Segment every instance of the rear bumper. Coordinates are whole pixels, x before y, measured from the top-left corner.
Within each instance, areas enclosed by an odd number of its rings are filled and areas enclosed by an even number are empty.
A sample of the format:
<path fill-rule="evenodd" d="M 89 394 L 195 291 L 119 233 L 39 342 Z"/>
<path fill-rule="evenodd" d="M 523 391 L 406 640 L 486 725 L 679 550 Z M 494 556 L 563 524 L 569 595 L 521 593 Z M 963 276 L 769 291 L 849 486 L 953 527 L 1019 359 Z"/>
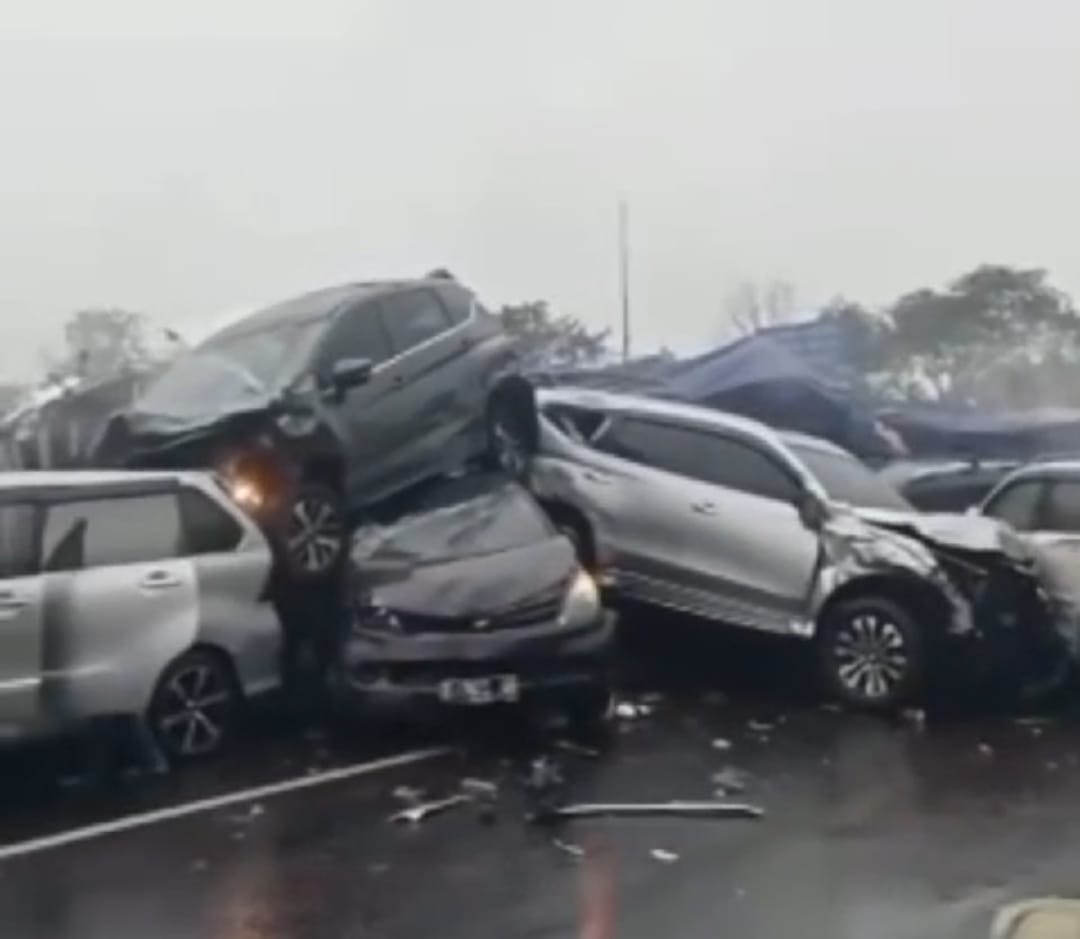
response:
<path fill-rule="evenodd" d="M 446 680 L 512 675 L 517 679 L 521 703 L 563 698 L 586 692 L 607 681 L 616 626 L 615 614 L 607 611 L 597 623 L 584 629 L 569 631 L 562 627 L 548 626 L 481 636 L 351 636 L 341 649 L 331 671 L 330 690 L 337 707 L 350 711 L 416 710 L 435 711 L 457 706 L 442 704 L 439 686 Z"/>

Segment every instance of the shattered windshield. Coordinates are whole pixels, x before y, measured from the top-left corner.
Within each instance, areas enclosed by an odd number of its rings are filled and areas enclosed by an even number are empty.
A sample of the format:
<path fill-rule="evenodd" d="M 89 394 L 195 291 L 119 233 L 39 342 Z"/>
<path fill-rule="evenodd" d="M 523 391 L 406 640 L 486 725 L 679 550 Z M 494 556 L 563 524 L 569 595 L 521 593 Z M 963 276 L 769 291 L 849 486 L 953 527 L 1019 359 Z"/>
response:
<path fill-rule="evenodd" d="M 910 505 L 893 486 L 853 457 L 806 445 L 792 444 L 791 448 L 821 485 L 831 499 L 859 508 L 867 508 L 914 511 Z"/>
<path fill-rule="evenodd" d="M 301 364 L 324 328 L 324 321 L 320 319 L 276 325 L 259 330 L 213 338 L 180 358 L 152 385 L 140 403 L 141 409 L 147 412 L 183 416 L 196 416 L 259 402 L 266 394 L 292 375 Z"/>
<path fill-rule="evenodd" d="M 433 561 L 495 553 L 511 550 L 546 540 L 554 534 L 550 523 L 528 495 L 514 484 L 504 483 L 497 488 L 456 501 L 436 499 L 395 524 L 362 528 L 355 535 L 352 555 L 357 559 Z"/>

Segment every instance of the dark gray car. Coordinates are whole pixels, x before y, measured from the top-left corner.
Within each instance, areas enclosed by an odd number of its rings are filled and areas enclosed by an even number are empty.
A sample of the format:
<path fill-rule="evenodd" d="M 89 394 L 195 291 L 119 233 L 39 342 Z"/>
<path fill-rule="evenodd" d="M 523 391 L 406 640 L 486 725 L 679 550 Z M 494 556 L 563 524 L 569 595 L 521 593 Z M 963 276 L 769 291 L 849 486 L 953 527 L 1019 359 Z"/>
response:
<path fill-rule="evenodd" d="M 97 449 L 97 462 L 133 467 L 211 467 L 231 480 L 234 496 L 264 523 L 290 575 L 308 581 L 334 572 L 344 555 L 348 516 L 487 451 L 512 462 L 501 443 L 521 439 L 521 431 L 505 432 L 517 414 L 531 415 L 531 389 L 515 375 L 518 356 L 496 317 L 483 309 L 471 292 L 444 274 L 414 281 L 360 283 L 316 291 L 262 310 L 219 332 L 176 361 L 129 411 L 113 418 Z"/>

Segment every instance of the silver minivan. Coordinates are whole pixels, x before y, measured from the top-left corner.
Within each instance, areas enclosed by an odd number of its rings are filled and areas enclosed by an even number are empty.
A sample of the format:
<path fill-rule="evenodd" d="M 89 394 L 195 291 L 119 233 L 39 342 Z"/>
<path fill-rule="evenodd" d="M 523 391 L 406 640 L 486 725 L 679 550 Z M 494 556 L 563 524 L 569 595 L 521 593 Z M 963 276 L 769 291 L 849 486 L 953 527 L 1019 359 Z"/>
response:
<path fill-rule="evenodd" d="M 55 733 L 96 717 L 145 714 L 162 748 L 174 761 L 204 756 L 219 750 L 230 738 L 243 699 L 274 689 L 279 680 L 280 626 L 267 592 L 272 565 L 271 548 L 257 526 L 232 503 L 212 475 L 191 472 L 62 471 L 0 474 L 0 740 L 18 740 Z"/>

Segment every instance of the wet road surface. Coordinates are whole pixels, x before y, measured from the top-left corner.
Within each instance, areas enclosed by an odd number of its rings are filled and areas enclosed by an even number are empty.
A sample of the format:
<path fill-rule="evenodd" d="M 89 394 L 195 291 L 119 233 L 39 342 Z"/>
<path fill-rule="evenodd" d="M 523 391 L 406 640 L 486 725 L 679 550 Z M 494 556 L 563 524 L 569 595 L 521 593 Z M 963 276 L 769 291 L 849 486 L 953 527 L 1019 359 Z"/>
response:
<path fill-rule="evenodd" d="M 680 680 L 672 685 L 654 659 L 649 678 L 666 690 L 653 715 L 622 722 L 608 751 L 596 759 L 552 749 L 550 735 L 530 736 L 515 725 L 467 729 L 453 740 L 463 751 L 432 762 L 206 812 L 0 862 L 0 936 L 58 939 L 348 937 L 573 936 L 581 862 L 552 845 L 552 832 L 523 822 L 528 803 L 519 776 L 534 755 L 547 752 L 561 760 L 573 799 L 615 801 L 711 798 L 713 774 L 731 765 L 744 774 L 745 798 L 768 813 L 759 821 L 611 820 L 566 824 L 556 834 L 569 845 L 600 837 L 618 856 L 619 937 L 663 936 L 983 937 L 998 906 L 1030 895 L 1075 894 L 1080 878 L 1080 722 L 1069 712 L 1030 722 L 1006 714 L 931 716 L 927 723 L 856 716 L 823 707 L 799 689 L 789 671 L 720 649 L 705 659 L 727 688 L 723 697 L 701 691 L 680 664 Z M 107 796 L 51 793 L 7 803 L 0 840 L 7 843 L 115 815 L 243 788 L 401 749 L 400 738 L 359 740 L 302 730 L 267 732 L 225 763 Z M 485 822 L 473 805 L 457 806 L 414 827 L 389 823 L 398 785 L 421 787 L 435 797 L 454 792 L 466 775 L 499 782 L 496 819 Z M 656 848 L 678 857 L 657 861 Z"/>

